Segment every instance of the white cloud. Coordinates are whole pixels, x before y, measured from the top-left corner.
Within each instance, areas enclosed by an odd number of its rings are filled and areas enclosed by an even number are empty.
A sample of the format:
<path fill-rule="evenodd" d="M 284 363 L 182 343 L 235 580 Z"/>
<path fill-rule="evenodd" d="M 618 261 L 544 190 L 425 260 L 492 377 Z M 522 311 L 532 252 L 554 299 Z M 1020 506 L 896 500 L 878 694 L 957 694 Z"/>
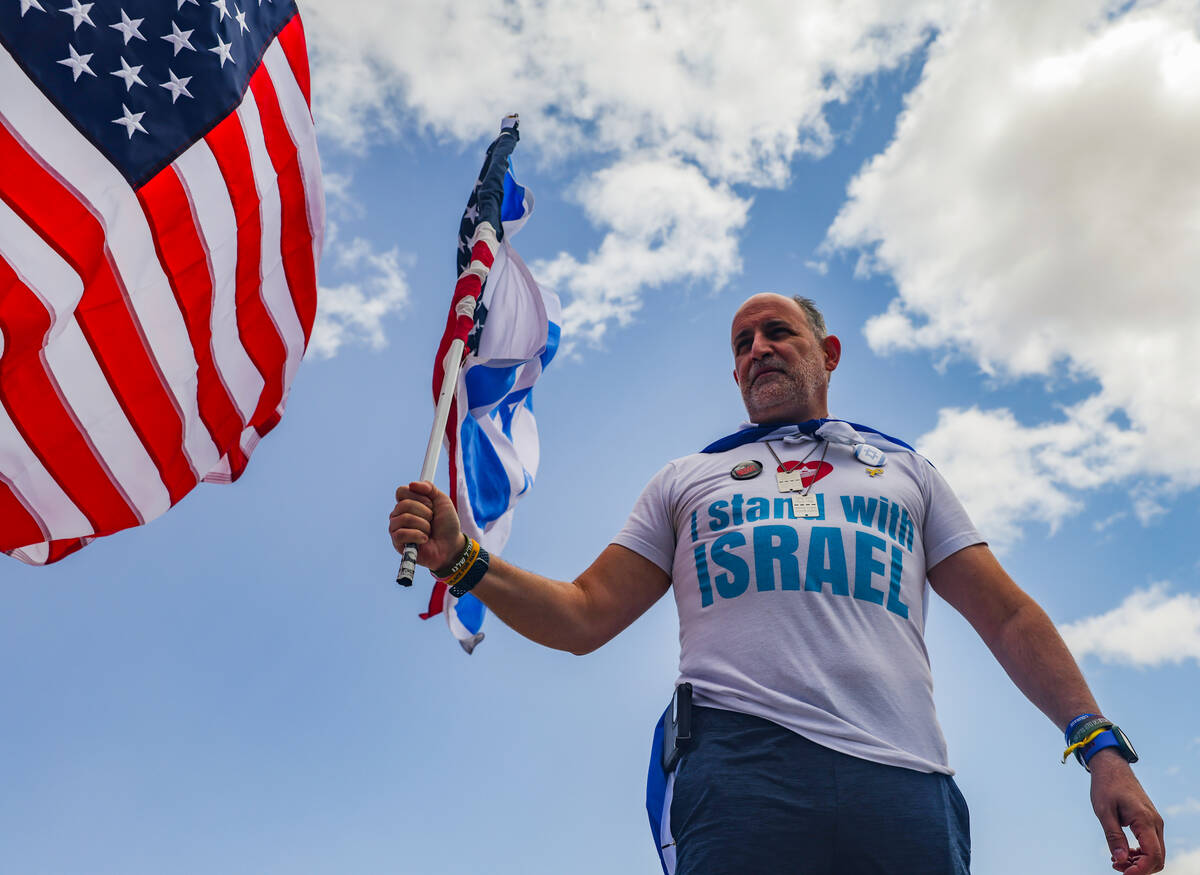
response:
<path fill-rule="evenodd" d="M 696 167 L 671 160 L 642 160 L 608 168 L 586 179 L 575 193 L 592 223 L 611 226 L 599 249 L 589 254 L 583 263 L 568 253 L 560 253 L 555 259 L 534 264 L 531 269 L 539 281 L 561 293 L 568 292 L 570 303 L 563 309 L 564 334 L 599 341 L 611 319 L 625 325 L 640 305 L 640 290 L 683 279 L 704 281 L 708 287 L 719 288 L 741 267 L 736 232 L 745 224 L 750 202 L 735 195 L 727 186 L 712 184 Z"/>
<path fill-rule="evenodd" d="M 1144 525 L 1148 525 L 1155 519 L 1165 514 L 1167 509 L 1157 496 L 1144 494 L 1134 497 L 1134 511 L 1140 522 Z"/>
<path fill-rule="evenodd" d="M 461 144 L 492 136 L 499 117 L 514 110 L 522 114 L 523 150 L 553 161 L 583 158 L 604 168 L 577 181 L 575 190 L 605 237 L 591 254 L 565 253 L 543 265 L 544 274 L 564 292 L 566 329 L 595 342 L 609 324 L 630 320 L 646 290 L 673 281 L 702 278 L 718 287 L 741 268 L 736 245 L 749 202 L 729 186 L 783 186 L 796 156 L 826 154 L 835 141 L 824 112 L 828 103 L 845 100 L 866 77 L 899 64 L 963 6 L 946 0 L 852 0 L 797 4 L 787 0 L 745 0 L 735 4 L 704 0 L 480 0 L 469 7 L 424 2 L 378 3 L 373 0 L 312 0 L 305 9 L 314 67 L 314 110 L 323 139 L 360 150 L 381 136 L 414 129 Z M 667 250 L 698 241 L 685 255 Z"/>
<path fill-rule="evenodd" d="M 325 136 L 359 144 L 371 136 L 371 127 L 413 119 L 440 134 L 465 142 L 490 134 L 499 116 L 516 108 L 545 153 L 654 151 L 691 160 L 722 181 L 780 184 L 787 178 L 789 161 L 798 154 L 827 152 L 832 139 L 822 110 L 829 101 L 843 99 L 864 77 L 901 62 L 957 4 L 930 0 L 898 4 L 882 0 L 796 4 L 783 0 L 747 0 L 736 5 L 702 0 L 478 0 L 467 15 L 453 5 L 416 2 L 381 4 L 368 0 L 313 0 L 305 8 L 316 71 L 316 108 Z"/>
<path fill-rule="evenodd" d="M 1200 814 L 1200 801 L 1190 796 L 1185 802 L 1172 806 L 1168 806 L 1165 810 L 1167 814 L 1173 817 L 1183 815 Z"/>
<path fill-rule="evenodd" d="M 337 354 L 343 345 L 362 344 L 377 350 L 387 345 L 382 323 L 385 317 L 400 310 L 408 300 L 409 292 L 398 251 L 395 247 L 385 252 L 376 252 L 366 240 L 357 237 L 348 244 L 341 244 L 336 238 L 336 226 L 331 222 L 327 249 L 334 265 L 342 271 L 350 273 L 355 279 L 336 285 L 321 284 L 318 290 L 318 308 L 308 352 L 320 358 L 328 358 Z"/>
<path fill-rule="evenodd" d="M 1162 871 L 1164 875 L 1200 875 L 1200 847 L 1182 852 L 1169 851 L 1166 866 Z"/>
<path fill-rule="evenodd" d="M 1200 662 L 1200 595 L 1185 593 L 1170 595 L 1168 583 L 1157 583 L 1148 588 L 1132 592 L 1112 611 L 1063 625 L 1059 630 L 1075 657 L 1095 656 L 1103 662 L 1145 667 L 1152 667 L 1170 663 L 1178 664 L 1190 659 Z"/>
<path fill-rule="evenodd" d="M 1017 520 L 1037 519 L 1054 527 L 1061 517 L 1075 510 L 1078 504 L 1058 486 L 1055 474 L 1042 460 L 1043 454 L 1054 445 L 1054 437 L 1049 432 L 1023 428 L 1009 410 L 987 411 L 972 408 L 967 410 L 945 409 L 941 411 L 937 428 L 917 442 L 918 451 L 932 460 L 954 488 L 983 535 L 994 545 L 1002 548 L 1016 540 L 1020 532 Z"/>
<path fill-rule="evenodd" d="M 1146 523 L 1162 510 L 1153 487 L 1162 482 L 1177 490 L 1200 485 L 1200 454 L 1191 451 L 1200 417 L 1200 295 L 1195 290 L 1200 258 L 1200 41 L 1195 30 L 1200 11 L 1195 2 L 1147 3 L 1115 18 L 1116 4 L 1075 0 L 1050 5 L 1022 0 L 988 6 L 940 36 L 931 48 L 921 82 L 909 96 L 893 142 L 861 171 L 827 237 L 830 249 L 859 249 L 861 267 L 891 274 L 900 295 L 865 327 L 868 340 L 880 353 L 908 349 L 951 350 L 974 359 L 986 373 L 1008 377 L 1069 375 L 1098 381 L 1098 393 L 1051 424 L 1020 425 L 1005 411 L 947 411 L 927 443 L 969 456 L 949 439 L 965 430 L 981 441 L 1000 441 L 1015 465 L 1020 456 L 1035 484 L 1048 490 L 1050 507 L 1031 505 L 1028 484 L 1010 495 L 979 485 L 980 503 L 1004 531 L 1029 512 L 1052 523 L 1076 506 L 1074 492 L 1135 475 L 1143 485 L 1133 510 Z M 999 427 L 1001 433 L 985 437 L 981 427 Z M 1013 481 L 994 477 L 1007 491 Z"/>
<path fill-rule="evenodd" d="M 1097 532 L 1102 532 L 1121 520 L 1126 518 L 1129 514 L 1125 511 L 1117 511 L 1104 518 L 1093 523 L 1093 529 Z"/>
<path fill-rule="evenodd" d="M 1067 410 L 1064 422 L 1031 426 L 1022 425 L 1010 410 L 942 409 L 935 429 L 918 440 L 917 449 L 933 461 L 955 489 L 980 531 L 994 546 L 1003 549 L 1020 538 L 1022 524 L 1032 521 L 1044 522 L 1053 532 L 1064 517 L 1078 510 L 1080 504 L 1075 494 L 1078 490 L 1096 488 L 1128 476 L 1124 457 L 1136 447 L 1138 435 L 1106 426 L 1109 411 L 1093 398 Z"/>
<path fill-rule="evenodd" d="M 365 206 L 354 194 L 353 177 L 350 173 L 340 172 L 324 167 L 321 172 L 327 211 L 327 215 L 360 219 L 365 216 Z"/>

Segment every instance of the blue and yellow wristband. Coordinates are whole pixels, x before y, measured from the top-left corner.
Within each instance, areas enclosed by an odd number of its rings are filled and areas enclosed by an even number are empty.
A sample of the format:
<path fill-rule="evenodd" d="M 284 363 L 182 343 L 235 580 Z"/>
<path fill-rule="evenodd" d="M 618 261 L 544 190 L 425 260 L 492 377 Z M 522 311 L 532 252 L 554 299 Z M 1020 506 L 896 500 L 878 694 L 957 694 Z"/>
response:
<path fill-rule="evenodd" d="M 1137 762 L 1138 757 L 1127 737 L 1120 729 L 1101 715 L 1089 714 L 1081 714 L 1070 721 L 1064 732 L 1067 747 L 1062 754 L 1062 763 L 1066 762 L 1067 757 L 1073 754 L 1078 762 L 1090 772 L 1089 763 L 1099 751 L 1109 748 L 1116 748 L 1117 752 L 1129 763 Z"/>

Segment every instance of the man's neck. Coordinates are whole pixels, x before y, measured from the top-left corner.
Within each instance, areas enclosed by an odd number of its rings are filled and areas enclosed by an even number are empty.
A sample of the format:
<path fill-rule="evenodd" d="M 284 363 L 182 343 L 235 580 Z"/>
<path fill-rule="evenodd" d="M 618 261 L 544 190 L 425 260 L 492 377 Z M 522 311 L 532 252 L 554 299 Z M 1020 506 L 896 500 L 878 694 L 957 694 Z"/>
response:
<path fill-rule="evenodd" d="M 820 419 L 826 419 L 830 418 L 827 408 L 819 411 L 805 411 L 766 416 L 760 419 L 751 418 L 751 421 L 758 425 L 781 425 L 797 423 Z"/>

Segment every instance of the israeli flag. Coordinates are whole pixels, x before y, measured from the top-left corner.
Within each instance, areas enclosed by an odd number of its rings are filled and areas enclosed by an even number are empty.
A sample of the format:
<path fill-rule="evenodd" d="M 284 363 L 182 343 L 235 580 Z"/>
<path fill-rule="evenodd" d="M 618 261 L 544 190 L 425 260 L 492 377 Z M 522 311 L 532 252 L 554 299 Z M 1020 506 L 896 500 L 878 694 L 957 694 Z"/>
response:
<path fill-rule="evenodd" d="M 463 361 L 453 410 L 458 420 L 447 440 L 455 502 L 464 531 L 490 552 L 500 552 L 509 538 L 515 506 L 534 482 L 539 460 L 539 443 L 532 397 L 532 388 L 557 351 L 561 330 L 561 306 L 556 294 L 541 289 L 509 242 L 533 211 L 533 195 L 515 181 L 510 168 L 504 179 L 504 199 L 500 214 L 505 234 L 498 247 L 477 308 L 475 348 Z M 485 609 L 470 593 L 457 600 L 447 592 L 444 607 L 452 633 L 469 653 L 483 637 L 481 630 Z"/>

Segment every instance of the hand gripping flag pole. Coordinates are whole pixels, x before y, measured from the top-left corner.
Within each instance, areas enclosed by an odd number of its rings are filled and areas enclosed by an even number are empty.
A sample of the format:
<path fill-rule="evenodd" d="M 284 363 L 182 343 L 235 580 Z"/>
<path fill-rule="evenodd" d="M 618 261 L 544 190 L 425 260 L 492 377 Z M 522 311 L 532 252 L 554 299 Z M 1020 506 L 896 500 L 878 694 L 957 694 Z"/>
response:
<path fill-rule="evenodd" d="M 449 417 L 450 407 L 454 397 L 466 344 L 464 339 L 455 337 L 445 358 L 444 375 L 437 402 L 434 419 L 419 478 L 424 481 L 431 481 L 436 471 L 442 437 Z M 417 544 L 405 544 L 400 567 L 396 580 L 397 584 L 412 586 L 416 568 Z M 474 322 L 475 298 L 465 297 L 455 307 L 454 314 Z M 483 267 L 483 273 L 486 277 L 487 268 Z"/>
<path fill-rule="evenodd" d="M 518 115 L 512 114 L 504 118 L 500 135 L 489 147 L 460 229 L 459 258 L 460 271 L 439 352 L 445 352 L 435 361 L 434 378 L 438 401 L 421 472 L 421 480 L 432 480 L 437 467 L 440 446 L 454 404 L 459 375 L 470 336 L 477 326 L 476 307 L 495 257 L 500 238 L 503 234 L 501 215 L 509 158 L 518 139 Z M 397 583 L 404 586 L 412 586 L 416 565 L 417 545 L 409 544 L 404 547 Z M 473 230 L 467 241 L 463 232 L 473 224 Z"/>
<path fill-rule="evenodd" d="M 465 279 L 476 288 L 474 296 L 468 293 L 460 298 L 456 287 L 456 302 L 450 313 L 456 328 L 459 322 L 468 324 L 462 337 L 455 335 L 442 362 L 444 374 L 438 396 L 434 419 L 419 479 L 430 482 L 436 472 L 442 438 L 448 421 L 466 348 L 465 336 L 474 324 L 474 317 L 478 295 L 487 276 L 497 243 L 495 233 L 487 223 L 480 222 L 471 245 L 472 253 L 479 243 L 491 253 L 486 264 L 480 259 L 474 257 L 456 286 L 461 287 Z M 417 544 L 406 544 L 403 551 L 401 563 L 396 582 L 406 587 L 412 585 L 416 568 Z"/>

